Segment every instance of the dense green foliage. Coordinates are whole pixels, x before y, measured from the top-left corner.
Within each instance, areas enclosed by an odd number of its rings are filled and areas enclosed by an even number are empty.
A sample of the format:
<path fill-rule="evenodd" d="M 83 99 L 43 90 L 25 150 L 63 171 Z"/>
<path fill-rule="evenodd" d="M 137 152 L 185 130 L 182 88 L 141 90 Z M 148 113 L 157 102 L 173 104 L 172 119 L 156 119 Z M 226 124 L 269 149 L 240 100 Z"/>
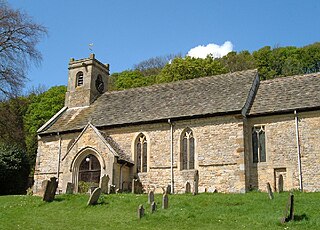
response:
<path fill-rule="evenodd" d="M 29 171 L 29 163 L 27 159 L 25 151 L 22 148 L 15 145 L 4 144 L 0 144 L 0 185 L 1 183 L 0 195 L 7 194 L 21 194 L 25 193 L 26 186 L 27 186 Z"/>
<path fill-rule="evenodd" d="M 113 90 L 118 90 L 149 85 L 157 83 L 172 82 L 172 81 L 183 80 L 213 75 L 250 69 L 258 69 L 259 75 L 262 80 L 270 79 L 287 76 L 316 72 L 320 72 L 320 43 L 315 43 L 301 48 L 288 46 L 289 47 L 279 47 L 273 48 L 267 46 L 251 53 L 249 51 L 231 52 L 227 55 L 221 58 L 214 59 L 209 56 L 204 59 L 187 57 L 176 57 L 169 62 L 160 69 L 160 67 L 155 68 L 154 65 L 145 65 L 143 61 L 144 66 L 133 70 L 129 70 L 111 75 L 111 79 L 109 88 Z"/>
<path fill-rule="evenodd" d="M 47 91 L 41 94 L 37 95 L 30 95 L 29 98 L 31 98 L 31 102 L 24 116 L 24 128 L 26 137 L 25 140 L 27 151 L 31 166 L 34 166 L 37 149 L 37 130 L 44 124 L 64 106 L 64 102 L 66 90 L 66 86 L 56 86 L 51 88 Z"/>
<path fill-rule="evenodd" d="M 147 202 L 147 195 L 121 194 L 103 195 L 96 206 L 86 206 L 89 195 L 58 195 L 52 203 L 44 203 L 40 197 L 24 196 L 0 196 L 0 217 L 1 229 L 121 229 L 259 229 L 320 229 L 319 205 L 320 193 L 295 193 L 294 214 L 295 220 L 281 225 L 280 221 L 288 199 L 288 193 L 275 194 L 275 200 L 270 200 L 267 193 L 251 192 L 247 194 L 222 194 L 218 193 L 212 194 L 205 193 L 194 196 L 190 194 L 176 195 L 169 195 L 169 209 L 161 209 L 162 195 L 155 195 L 155 201 L 157 205 L 157 212 L 150 214 L 150 206 Z M 145 216 L 139 221 L 137 215 L 137 209 L 141 203 L 145 209 Z"/>

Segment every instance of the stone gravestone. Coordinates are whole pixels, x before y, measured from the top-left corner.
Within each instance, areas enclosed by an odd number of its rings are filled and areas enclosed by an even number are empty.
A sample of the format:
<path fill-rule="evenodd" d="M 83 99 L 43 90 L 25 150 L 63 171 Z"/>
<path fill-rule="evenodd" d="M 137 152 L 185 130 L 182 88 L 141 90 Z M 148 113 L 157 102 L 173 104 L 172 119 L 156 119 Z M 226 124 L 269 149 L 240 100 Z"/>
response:
<path fill-rule="evenodd" d="M 144 215 L 144 210 L 145 212 L 143 205 L 141 205 L 143 204 L 139 205 L 138 210 L 138 219 L 141 219 Z"/>
<path fill-rule="evenodd" d="M 73 194 L 74 190 L 74 184 L 70 182 L 67 183 L 66 194 Z"/>
<path fill-rule="evenodd" d="M 109 181 L 110 179 L 108 175 L 107 176 L 106 174 L 102 176 L 100 180 L 100 184 L 99 187 L 101 188 L 101 192 L 105 194 L 108 194 L 108 189 L 109 185 L 108 187 Z"/>
<path fill-rule="evenodd" d="M 273 199 L 274 198 L 272 190 L 269 181 L 267 184 L 267 191 L 270 199 Z"/>
<path fill-rule="evenodd" d="M 169 183 L 166 188 L 166 192 L 165 190 L 166 194 L 171 194 L 171 185 Z"/>
<path fill-rule="evenodd" d="M 43 197 L 43 201 L 50 202 L 52 202 L 54 199 L 57 187 L 58 187 L 58 182 L 56 177 L 51 177 L 46 186 L 45 191 Z"/>
<path fill-rule="evenodd" d="M 162 203 L 162 209 L 167 209 L 168 207 L 168 194 L 164 194 L 163 196 Z"/>
<path fill-rule="evenodd" d="M 143 192 L 142 183 L 137 179 L 133 179 L 132 186 L 132 193 L 137 194 L 142 194 Z"/>
<path fill-rule="evenodd" d="M 87 205 L 93 205 L 97 204 L 97 202 L 101 194 L 101 188 L 99 187 L 97 187 L 92 193 L 90 196 L 89 200 L 88 201 Z"/>
<path fill-rule="evenodd" d="M 286 221 L 287 222 L 291 220 L 294 220 L 294 195 L 291 193 L 289 196 L 289 198 L 284 212 L 283 216 L 280 221 L 283 225 Z M 288 213 L 289 211 L 289 215 Z"/>
<path fill-rule="evenodd" d="M 148 204 L 152 204 L 153 201 L 154 203 L 154 192 L 152 191 L 150 191 L 148 195 Z"/>
<path fill-rule="evenodd" d="M 156 203 L 153 201 L 150 207 L 151 214 L 152 213 L 154 213 L 155 212 L 157 207 L 156 208 Z"/>
<path fill-rule="evenodd" d="M 189 182 L 187 181 L 185 185 L 185 193 L 191 193 L 191 186 Z"/>
<path fill-rule="evenodd" d="M 43 182 L 42 180 L 41 186 L 41 190 L 40 195 L 43 196 L 46 190 L 46 188 L 49 182 L 49 180 L 44 180 Z"/>
<path fill-rule="evenodd" d="M 279 193 L 283 192 L 283 178 L 282 174 L 279 175 L 278 184 L 278 191 Z"/>
<path fill-rule="evenodd" d="M 116 189 L 115 185 L 110 185 L 109 188 L 110 186 L 109 190 L 109 194 L 115 194 L 116 193 Z"/>
<path fill-rule="evenodd" d="M 194 176 L 194 185 L 193 183 L 194 186 L 193 195 L 197 195 L 198 194 L 198 190 L 199 178 L 199 174 L 198 170 L 196 170 Z"/>

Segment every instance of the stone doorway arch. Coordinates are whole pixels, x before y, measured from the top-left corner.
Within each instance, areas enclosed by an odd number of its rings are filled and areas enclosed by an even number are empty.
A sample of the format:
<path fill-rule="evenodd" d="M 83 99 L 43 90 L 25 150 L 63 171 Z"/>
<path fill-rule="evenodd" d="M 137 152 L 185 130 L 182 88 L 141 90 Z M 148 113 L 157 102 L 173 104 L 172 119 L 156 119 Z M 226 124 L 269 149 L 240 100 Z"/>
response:
<path fill-rule="evenodd" d="M 91 148 L 87 148 L 79 152 L 73 161 L 72 166 L 72 180 L 75 186 L 75 192 L 88 192 L 86 191 L 80 191 L 86 189 L 92 186 L 98 187 L 103 170 L 104 172 L 105 166 L 104 161 L 98 152 Z"/>

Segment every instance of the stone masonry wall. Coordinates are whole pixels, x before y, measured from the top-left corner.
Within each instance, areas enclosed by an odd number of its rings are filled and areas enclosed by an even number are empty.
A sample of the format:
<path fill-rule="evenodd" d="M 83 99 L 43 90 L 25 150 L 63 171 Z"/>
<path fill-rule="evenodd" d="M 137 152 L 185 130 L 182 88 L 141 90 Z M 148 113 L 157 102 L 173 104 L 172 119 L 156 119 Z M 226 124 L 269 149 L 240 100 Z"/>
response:
<path fill-rule="evenodd" d="M 295 117 L 293 113 L 292 114 L 263 117 L 250 118 L 249 122 L 250 130 L 255 125 L 265 125 L 266 137 L 266 153 L 267 157 L 266 162 L 256 163 L 252 163 L 252 145 L 251 138 L 249 138 L 249 154 L 250 156 L 248 164 L 250 165 L 250 186 L 266 192 L 266 183 L 269 182 L 276 191 L 279 175 L 283 175 L 284 181 L 284 190 L 299 189 L 299 179 L 298 160 L 296 136 Z M 305 112 L 298 114 L 299 118 L 299 132 L 301 151 L 301 155 L 303 182 L 304 191 L 320 191 L 320 182 L 319 178 L 320 172 L 320 113 L 319 112 Z"/>

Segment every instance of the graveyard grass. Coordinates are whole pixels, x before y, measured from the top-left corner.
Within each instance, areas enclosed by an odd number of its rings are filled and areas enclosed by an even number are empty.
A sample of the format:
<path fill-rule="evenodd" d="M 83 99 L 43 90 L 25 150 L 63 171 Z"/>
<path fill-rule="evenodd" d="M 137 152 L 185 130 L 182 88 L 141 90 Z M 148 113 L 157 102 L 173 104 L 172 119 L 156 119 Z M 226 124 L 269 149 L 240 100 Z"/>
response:
<path fill-rule="evenodd" d="M 33 196 L 0 196 L 0 229 L 125 229 L 240 229 L 320 229 L 320 193 L 306 193 L 294 192 L 294 200 L 295 220 L 281 225 L 280 220 L 283 215 L 289 195 L 289 193 L 274 194 L 274 199 L 270 200 L 267 193 L 251 192 L 246 194 L 224 194 L 216 193 L 212 194 L 204 193 L 195 196 L 191 194 L 169 195 L 169 209 L 161 209 L 162 195 L 155 194 L 155 201 L 157 205 L 157 211 L 151 215 L 150 207 L 147 194 L 123 194 L 101 195 L 96 206 L 87 206 L 89 195 L 57 195 L 52 203 L 43 202 L 41 197 Z M 136 210 L 141 203 L 145 209 L 145 215 L 140 221 Z"/>

